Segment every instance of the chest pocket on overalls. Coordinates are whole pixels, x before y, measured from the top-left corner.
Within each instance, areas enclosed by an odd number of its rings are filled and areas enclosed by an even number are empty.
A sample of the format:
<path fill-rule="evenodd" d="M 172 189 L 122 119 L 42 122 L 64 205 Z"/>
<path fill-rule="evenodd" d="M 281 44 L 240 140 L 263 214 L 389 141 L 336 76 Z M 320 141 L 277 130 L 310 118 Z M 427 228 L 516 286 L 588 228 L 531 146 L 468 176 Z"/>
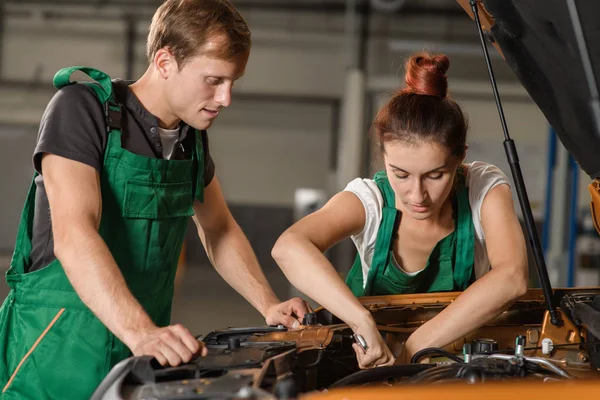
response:
<path fill-rule="evenodd" d="M 192 201 L 191 182 L 173 183 L 159 183 L 131 180 L 126 183 L 123 213 L 123 217 L 128 218 L 135 218 L 155 220 L 178 217 L 189 217 L 193 215 Z"/>

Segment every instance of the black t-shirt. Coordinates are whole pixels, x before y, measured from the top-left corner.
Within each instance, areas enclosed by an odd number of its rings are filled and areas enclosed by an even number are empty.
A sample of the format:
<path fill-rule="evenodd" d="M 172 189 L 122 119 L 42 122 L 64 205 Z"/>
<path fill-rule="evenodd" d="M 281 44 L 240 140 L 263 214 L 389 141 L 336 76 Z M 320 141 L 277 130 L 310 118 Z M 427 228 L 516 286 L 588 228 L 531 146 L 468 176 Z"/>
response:
<path fill-rule="evenodd" d="M 41 121 L 37 144 L 33 157 L 34 167 L 40 174 L 35 181 L 37 187 L 32 237 L 31 266 L 28 271 L 34 271 L 42 268 L 55 260 L 54 245 L 48 200 L 44 185 L 41 161 L 44 153 L 50 153 L 89 165 L 101 172 L 108 139 L 106 131 L 103 107 L 91 89 L 82 84 L 74 84 L 63 88 L 56 93 L 48 104 Z M 148 112 L 129 88 L 130 83 L 122 80 L 113 80 L 113 87 L 117 101 L 122 105 L 122 145 L 127 150 L 140 155 L 153 158 L 162 158 L 162 147 L 157 118 Z M 194 137 L 193 130 L 181 122 L 180 131 L 181 143 L 175 146 L 171 159 L 178 160 L 191 159 L 193 153 Z M 210 155 L 206 131 L 201 132 L 205 157 L 204 174 L 205 187 L 209 184 L 214 176 L 215 165 Z"/>

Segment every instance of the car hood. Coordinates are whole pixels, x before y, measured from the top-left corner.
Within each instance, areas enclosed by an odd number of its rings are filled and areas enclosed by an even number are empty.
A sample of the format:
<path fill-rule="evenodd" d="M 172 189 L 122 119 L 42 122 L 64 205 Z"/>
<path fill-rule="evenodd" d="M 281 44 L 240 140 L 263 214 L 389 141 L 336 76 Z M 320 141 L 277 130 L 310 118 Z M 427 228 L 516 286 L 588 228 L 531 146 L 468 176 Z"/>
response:
<path fill-rule="evenodd" d="M 491 41 L 555 130 L 560 140 L 586 173 L 593 179 L 600 178 L 600 127 L 596 126 L 591 104 L 592 94 L 584 70 L 584 66 L 566 0 L 478 0 L 479 14 L 484 32 Z M 597 87 L 600 79 L 600 1 L 577 1 L 577 8 Z M 464 10 L 473 18 L 469 0 L 457 0 Z M 600 105 L 595 106 L 600 110 Z"/>

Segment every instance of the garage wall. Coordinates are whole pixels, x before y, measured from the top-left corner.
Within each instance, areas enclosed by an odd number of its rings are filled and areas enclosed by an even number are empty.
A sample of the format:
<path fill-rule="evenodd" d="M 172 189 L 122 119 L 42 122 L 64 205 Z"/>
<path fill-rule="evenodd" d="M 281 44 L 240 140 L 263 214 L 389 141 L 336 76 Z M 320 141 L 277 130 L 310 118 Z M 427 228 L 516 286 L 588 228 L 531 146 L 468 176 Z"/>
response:
<path fill-rule="evenodd" d="M 222 187 L 228 201 L 234 204 L 292 206 L 296 187 L 304 187 L 326 189 L 331 149 L 332 105 L 324 102 L 320 104 L 291 101 L 280 101 L 242 98 L 222 114 L 209 132 L 209 141 Z"/>
<path fill-rule="evenodd" d="M 336 152 L 331 135 L 335 127 L 334 102 L 341 100 L 347 61 L 343 14 L 249 11 L 244 13 L 253 31 L 253 48 L 246 75 L 236 86 L 232 107 L 224 112 L 209 133 L 211 148 L 226 198 L 243 228 L 259 248 L 269 248 L 273 239 L 291 223 L 294 190 L 299 187 L 327 189 Z M 4 26 L 0 64 L 0 121 L 11 128 L 0 127 L 0 161 L 2 166 L 18 172 L 0 175 L 0 186 L 11 193 L 3 197 L 0 213 L 0 249 L 11 248 L 18 218 L 31 172 L 31 158 L 39 120 L 54 90 L 49 85 L 55 72 L 62 67 L 74 65 L 91 65 L 117 78 L 125 75 L 125 23 L 117 17 L 106 18 L 107 9 L 82 6 L 76 9 L 88 14 L 87 18 L 48 18 L 23 6 L 21 12 L 10 14 Z M 392 50 L 388 38 L 400 39 L 405 46 L 435 50 L 435 46 L 417 44 L 439 42 L 469 42 L 478 46 L 472 23 L 463 13 L 445 15 L 409 14 L 396 16 L 374 15 L 370 25 L 371 38 L 367 47 L 369 77 L 384 77 L 386 91 L 401 83 L 402 66 L 408 51 Z M 483 83 L 486 94 L 457 96 L 471 119 L 471 149 L 468 157 L 494 162 L 509 172 L 503 161 L 502 133 L 487 80 L 485 65 L 479 55 L 452 54 L 450 76 L 453 83 L 455 79 Z M 527 97 L 505 99 L 506 112 L 512 135 L 520 146 L 530 196 L 537 201 L 544 183 L 539 179 L 547 136 L 545 119 Z M 138 77 L 146 68 L 144 45 L 148 24 L 142 21 L 134 25 L 138 38 L 135 44 L 134 73 Z M 515 77 L 501 60 L 495 59 L 496 75 L 501 82 L 515 85 Z M 372 166 L 364 166 L 364 176 L 370 176 Z M 256 227 L 271 226 L 268 232 Z M 63 9 L 55 8 L 55 15 L 60 15 Z M 148 11 L 140 10 L 139 17 Z"/>
<path fill-rule="evenodd" d="M 533 213 L 535 218 L 539 219 L 543 217 L 544 208 L 548 130 L 548 124 L 545 118 L 534 103 L 526 98 L 503 101 L 504 112 L 507 120 L 509 132 L 516 144 L 521 166 Z M 460 102 L 469 116 L 471 129 L 468 140 L 469 148 L 467 155 L 467 161 L 481 160 L 496 165 L 506 174 L 512 184 L 512 177 L 503 146 L 504 136 L 495 103 L 492 99 L 470 99 L 466 98 Z M 517 213 L 521 215 L 516 189 L 513 184 L 513 196 Z"/>
<path fill-rule="evenodd" d="M 0 253 L 12 253 L 19 223 L 21 210 L 25 201 L 28 189 L 32 179 L 33 170 L 31 158 L 37 135 L 36 128 L 4 124 L 0 124 L 0 172 L 0 190 L 1 194 L 0 201 Z"/>

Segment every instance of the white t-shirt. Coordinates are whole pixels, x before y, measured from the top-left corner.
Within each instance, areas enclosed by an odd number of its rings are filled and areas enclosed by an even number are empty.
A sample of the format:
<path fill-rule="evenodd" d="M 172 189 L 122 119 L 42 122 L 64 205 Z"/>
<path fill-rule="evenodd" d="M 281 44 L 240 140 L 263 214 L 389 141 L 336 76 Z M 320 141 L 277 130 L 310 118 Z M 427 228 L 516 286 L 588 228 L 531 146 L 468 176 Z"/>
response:
<path fill-rule="evenodd" d="M 481 207 L 486 194 L 494 187 L 500 184 L 505 184 L 509 185 L 509 181 L 505 174 L 497 167 L 480 161 L 475 161 L 467 165 L 467 178 L 468 194 L 474 228 L 474 273 L 477 280 L 490 270 L 490 264 L 486 248 L 484 231 L 481 222 Z M 371 179 L 357 178 L 350 182 L 344 190 L 354 193 L 364 205 L 366 218 L 363 230 L 359 233 L 351 237 L 362 262 L 363 286 L 366 281 L 373 257 L 377 235 L 382 217 L 383 197 L 376 183 Z"/>
<path fill-rule="evenodd" d="M 179 127 L 175 129 L 171 130 L 164 129 L 159 127 L 159 132 L 161 139 L 163 147 L 163 159 L 170 160 L 173 154 L 176 145 L 178 144 L 185 138 L 183 134 L 180 139 L 180 131 Z"/>

